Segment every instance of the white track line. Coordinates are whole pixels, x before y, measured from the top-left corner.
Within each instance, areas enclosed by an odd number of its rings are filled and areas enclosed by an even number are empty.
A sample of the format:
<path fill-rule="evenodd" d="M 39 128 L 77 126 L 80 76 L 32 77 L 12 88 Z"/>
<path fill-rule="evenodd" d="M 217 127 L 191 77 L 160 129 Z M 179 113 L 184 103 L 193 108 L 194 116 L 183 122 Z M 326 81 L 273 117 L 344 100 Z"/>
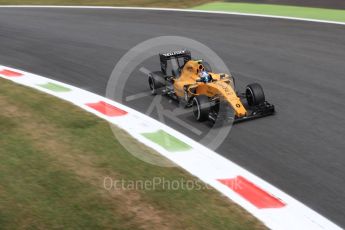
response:
<path fill-rule="evenodd" d="M 139 10 L 160 11 L 183 12 L 203 13 L 212 14 L 219 14 L 245 16 L 258 17 L 271 18 L 280 19 L 293 20 L 310 22 L 323 23 L 341 25 L 345 25 L 345 22 L 339 22 L 335 21 L 323 20 L 303 18 L 283 16 L 260 14 L 243 13 L 228 11 L 215 11 L 203 10 L 181 9 L 167 8 L 135 7 L 122 7 L 100 6 L 56 6 L 38 5 L 32 6 L 34 5 L 4 5 L 0 7 L 1 8 L 53 8 L 76 9 L 102 9 L 125 10 Z"/>

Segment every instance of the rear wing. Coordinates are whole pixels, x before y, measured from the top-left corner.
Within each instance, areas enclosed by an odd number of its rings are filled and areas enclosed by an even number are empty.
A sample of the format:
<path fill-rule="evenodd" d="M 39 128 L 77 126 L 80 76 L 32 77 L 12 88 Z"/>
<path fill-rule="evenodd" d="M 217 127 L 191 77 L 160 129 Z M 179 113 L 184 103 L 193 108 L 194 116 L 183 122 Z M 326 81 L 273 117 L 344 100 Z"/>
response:
<path fill-rule="evenodd" d="M 159 56 L 160 56 L 160 60 L 169 60 L 173 58 L 177 58 L 182 57 L 188 59 L 188 62 L 191 58 L 191 52 L 187 50 L 178 50 L 180 51 L 176 51 L 165 53 L 160 53 Z"/>
<path fill-rule="evenodd" d="M 179 65 L 179 68 L 182 68 L 185 64 L 187 62 L 190 60 L 191 60 L 191 52 L 187 50 L 180 50 L 178 51 L 174 51 L 166 53 L 160 53 L 159 56 L 160 60 L 161 68 L 162 73 L 166 75 L 167 74 L 167 70 L 168 60 L 176 59 L 174 60 L 176 60 L 178 65 Z M 180 61 L 182 58 L 182 64 L 181 61 Z"/>

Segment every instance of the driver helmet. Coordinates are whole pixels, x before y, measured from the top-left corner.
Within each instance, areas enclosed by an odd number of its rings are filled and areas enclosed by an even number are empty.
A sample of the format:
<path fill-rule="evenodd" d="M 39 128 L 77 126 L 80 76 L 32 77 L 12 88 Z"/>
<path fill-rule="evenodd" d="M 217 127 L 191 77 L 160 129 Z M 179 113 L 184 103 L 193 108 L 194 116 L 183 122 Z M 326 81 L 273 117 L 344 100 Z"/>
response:
<path fill-rule="evenodd" d="M 209 82 L 211 80 L 208 72 L 207 71 L 203 71 L 200 73 L 200 77 L 203 82 Z"/>

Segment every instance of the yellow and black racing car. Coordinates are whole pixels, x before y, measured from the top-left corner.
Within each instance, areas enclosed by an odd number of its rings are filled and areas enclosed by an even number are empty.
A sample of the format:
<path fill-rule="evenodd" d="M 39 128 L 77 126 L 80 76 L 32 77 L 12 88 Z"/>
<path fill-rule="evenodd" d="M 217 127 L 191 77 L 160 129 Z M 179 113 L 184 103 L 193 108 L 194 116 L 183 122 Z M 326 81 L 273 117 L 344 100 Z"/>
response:
<path fill-rule="evenodd" d="M 274 114 L 275 111 L 274 106 L 266 101 L 263 89 L 260 84 L 254 83 L 247 85 L 244 93 L 238 93 L 235 89 L 235 83 L 234 78 L 231 74 L 217 73 L 213 73 L 208 63 L 201 60 L 192 60 L 190 51 L 183 50 L 169 53 L 165 53 L 159 54 L 161 70 L 149 74 L 148 79 L 150 89 L 153 95 L 161 93 L 181 102 L 179 103 L 184 103 L 186 107 L 192 107 L 194 116 L 197 121 L 201 121 L 210 120 L 214 122 L 219 119 L 234 119 L 234 122 L 249 120 Z"/>

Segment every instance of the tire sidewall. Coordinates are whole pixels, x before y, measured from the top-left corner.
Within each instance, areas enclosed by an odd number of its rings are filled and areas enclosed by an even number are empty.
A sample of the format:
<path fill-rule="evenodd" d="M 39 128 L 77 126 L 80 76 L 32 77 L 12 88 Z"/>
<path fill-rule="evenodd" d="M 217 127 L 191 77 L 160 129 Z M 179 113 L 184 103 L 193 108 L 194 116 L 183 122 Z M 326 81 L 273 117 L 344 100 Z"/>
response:
<path fill-rule="evenodd" d="M 193 98 L 193 114 L 196 120 L 202 122 L 200 121 L 204 121 L 208 119 L 208 117 L 210 109 L 210 103 L 208 97 L 204 95 L 198 95 Z"/>

